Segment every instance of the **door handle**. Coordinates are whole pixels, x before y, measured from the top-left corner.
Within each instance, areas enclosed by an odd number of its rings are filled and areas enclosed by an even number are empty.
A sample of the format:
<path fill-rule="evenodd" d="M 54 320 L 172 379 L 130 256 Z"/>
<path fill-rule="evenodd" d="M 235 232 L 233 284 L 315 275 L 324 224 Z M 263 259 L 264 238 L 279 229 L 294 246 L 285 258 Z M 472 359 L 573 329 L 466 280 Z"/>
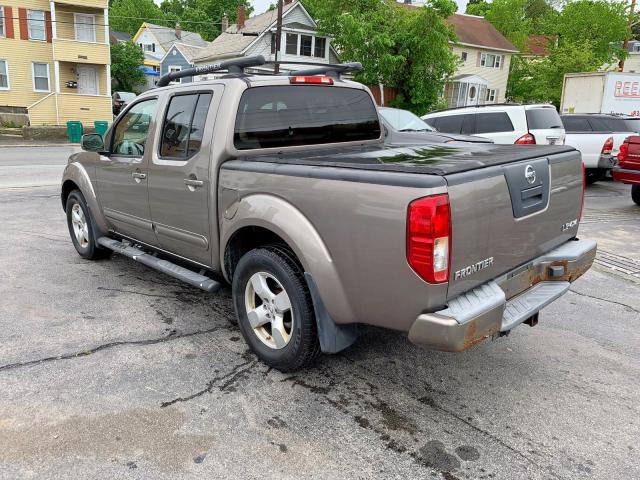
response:
<path fill-rule="evenodd" d="M 143 180 L 147 178 L 147 174 L 139 172 L 132 172 L 132 176 L 136 183 L 140 183 Z"/>
<path fill-rule="evenodd" d="M 204 181 L 195 179 L 187 178 L 188 179 L 184 179 L 184 183 L 189 187 L 191 187 L 195 188 L 200 187 L 204 185 Z"/>

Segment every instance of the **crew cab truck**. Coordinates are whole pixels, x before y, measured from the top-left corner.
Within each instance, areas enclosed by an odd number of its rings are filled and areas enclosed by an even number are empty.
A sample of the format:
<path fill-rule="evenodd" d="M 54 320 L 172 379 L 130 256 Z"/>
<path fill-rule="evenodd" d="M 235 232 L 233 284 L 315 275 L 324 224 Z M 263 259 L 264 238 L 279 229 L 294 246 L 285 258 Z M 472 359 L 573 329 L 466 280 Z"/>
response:
<path fill-rule="evenodd" d="M 628 137 L 621 146 L 617 159 L 619 160 L 612 170 L 613 179 L 631 185 L 631 195 L 633 202 L 640 206 L 640 136 L 634 135 Z"/>
<path fill-rule="evenodd" d="M 439 350 L 461 351 L 489 337 L 507 333 L 521 323 L 536 324 L 539 310 L 560 296 L 593 264 L 596 242 L 577 238 L 584 188 L 580 154 L 566 146 L 523 147 L 486 144 L 441 144 L 385 149 L 381 124 L 372 96 L 365 86 L 342 79 L 339 72 L 352 67 L 326 66 L 289 76 L 250 76 L 237 67 L 264 63 L 262 58 L 247 58 L 170 74 L 159 82 L 160 87 L 177 77 L 228 68 L 229 74 L 220 79 L 158 88 L 141 94 L 114 122 L 104 139 L 95 135 L 82 138 L 85 151 L 71 156 L 63 174 L 61 195 L 72 242 L 82 258 L 98 259 L 114 251 L 213 293 L 225 282 L 230 284 L 240 330 L 248 345 L 264 362 L 286 372 L 306 366 L 320 351 L 335 353 L 353 344 L 360 323 L 404 331 L 412 342 Z"/>

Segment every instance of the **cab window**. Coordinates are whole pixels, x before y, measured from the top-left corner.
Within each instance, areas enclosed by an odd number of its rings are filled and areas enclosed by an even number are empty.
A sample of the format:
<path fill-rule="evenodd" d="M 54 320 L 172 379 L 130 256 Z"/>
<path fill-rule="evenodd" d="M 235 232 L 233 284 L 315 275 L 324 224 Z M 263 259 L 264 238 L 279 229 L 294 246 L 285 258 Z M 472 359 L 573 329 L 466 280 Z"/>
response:
<path fill-rule="evenodd" d="M 155 114 L 157 103 L 157 99 L 149 99 L 138 103 L 130 108 L 116 126 L 112 137 L 111 152 L 116 155 L 133 156 L 143 156 L 151 122 Z"/>
<path fill-rule="evenodd" d="M 186 160 L 197 152 L 201 146 L 206 117 L 212 97 L 212 93 L 194 93 L 196 94 L 177 95 L 170 99 L 163 125 L 160 152 L 160 157 L 181 160 Z"/>

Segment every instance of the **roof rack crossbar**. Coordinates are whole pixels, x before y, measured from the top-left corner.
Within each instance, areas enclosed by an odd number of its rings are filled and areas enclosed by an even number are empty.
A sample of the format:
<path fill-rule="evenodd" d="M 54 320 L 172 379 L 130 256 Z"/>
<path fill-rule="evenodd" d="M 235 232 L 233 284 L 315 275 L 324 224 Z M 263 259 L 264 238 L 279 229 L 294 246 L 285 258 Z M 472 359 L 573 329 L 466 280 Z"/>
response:
<path fill-rule="evenodd" d="M 244 68 L 259 66 L 266 63 L 265 59 L 262 55 L 232 59 L 200 67 L 196 67 L 182 70 L 177 72 L 173 72 L 163 75 L 157 83 L 157 87 L 163 87 L 168 85 L 173 81 L 182 78 L 198 75 L 202 75 L 225 70 L 230 74 L 239 76 L 244 74 Z"/>
<path fill-rule="evenodd" d="M 317 64 L 318 66 L 312 68 L 288 72 L 287 76 L 302 76 L 325 75 L 333 76 L 339 78 L 341 74 L 349 72 L 358 72 L 363 70 L 363 65 L 359 62 L 350 62 L 352 63 L 334 64 Z M 296 64 L 296 62 L 277 62 L 280 64 Z"/>

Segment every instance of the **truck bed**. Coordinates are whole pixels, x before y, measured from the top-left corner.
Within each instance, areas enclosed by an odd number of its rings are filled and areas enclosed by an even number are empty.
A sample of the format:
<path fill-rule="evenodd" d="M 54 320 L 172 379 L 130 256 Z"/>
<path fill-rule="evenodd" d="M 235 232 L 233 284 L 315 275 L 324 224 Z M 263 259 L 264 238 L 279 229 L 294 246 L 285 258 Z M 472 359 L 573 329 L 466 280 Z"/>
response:
<path fill-rule="evenodd" d="M 571 146 L 557 146 L 476 144 L 472 145 L 442 145 L 441 144 L 405 147 L 358 147 L 327 149 L 305 153 L 290 153 L 278 155 L 264 155 L 243 157 L 238 160 L 271 164 L 345 168 L 363 170 L 422 174 L 443 176 L 521 161 L 562 154 L 576 150 Z"/>

